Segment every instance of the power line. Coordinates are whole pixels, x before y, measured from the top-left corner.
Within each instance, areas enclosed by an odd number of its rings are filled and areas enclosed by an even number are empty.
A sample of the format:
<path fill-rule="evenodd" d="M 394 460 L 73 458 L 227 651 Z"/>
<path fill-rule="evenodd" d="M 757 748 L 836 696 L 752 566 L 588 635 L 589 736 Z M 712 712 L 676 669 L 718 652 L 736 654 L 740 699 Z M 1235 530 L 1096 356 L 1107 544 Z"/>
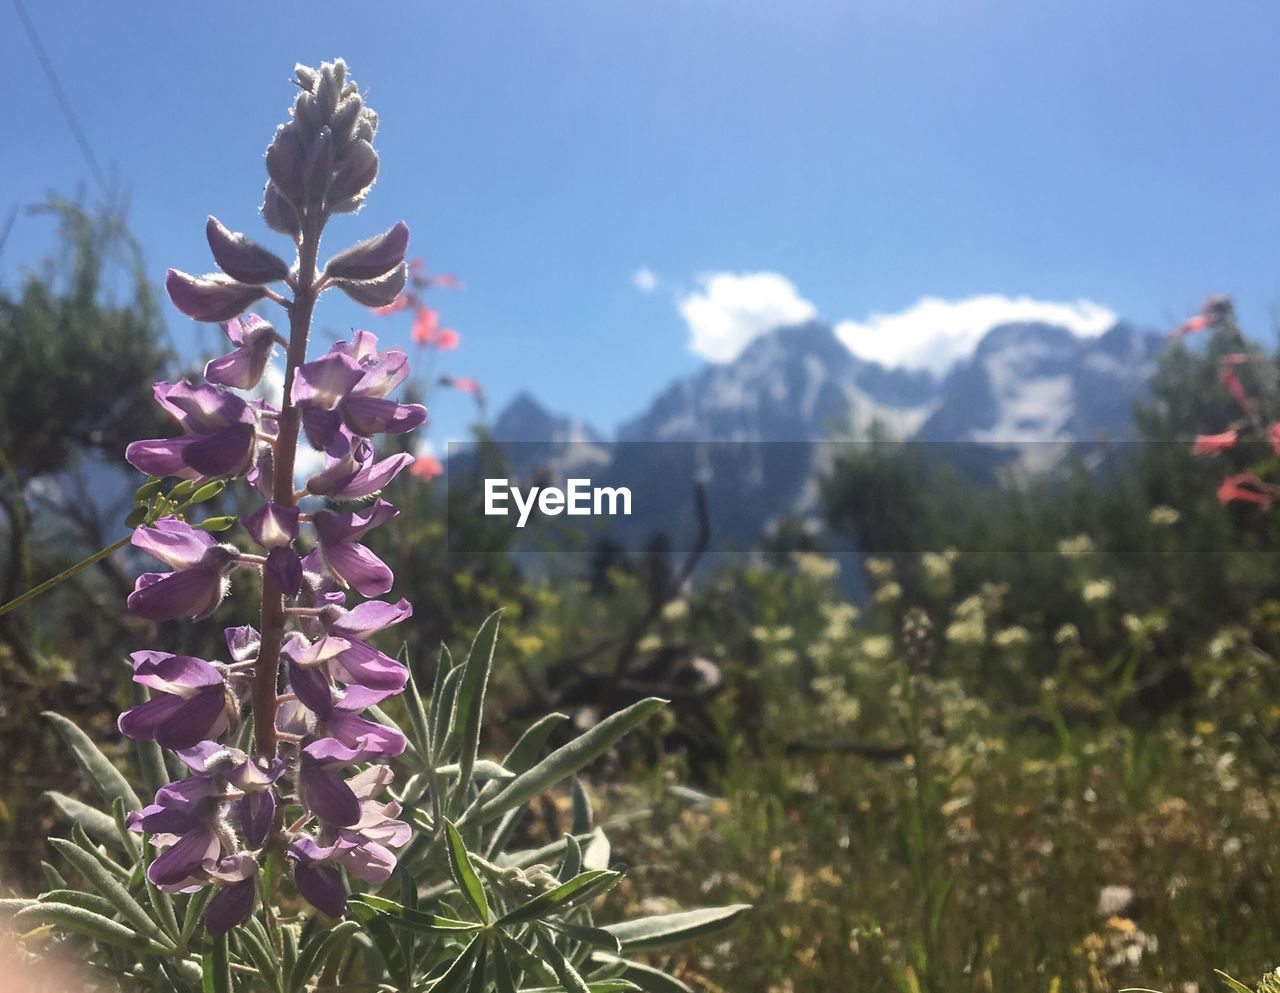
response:
<path fill-rule="evenodd" d="M 90 145 L 86 134 L 81 126 L 67 95 L 61 84 L 53 64 L 27 11 L 24 0 L 11 0 L 64 117 L 96 183 L 105 198 L 110 193 L 102 171 Z"/>

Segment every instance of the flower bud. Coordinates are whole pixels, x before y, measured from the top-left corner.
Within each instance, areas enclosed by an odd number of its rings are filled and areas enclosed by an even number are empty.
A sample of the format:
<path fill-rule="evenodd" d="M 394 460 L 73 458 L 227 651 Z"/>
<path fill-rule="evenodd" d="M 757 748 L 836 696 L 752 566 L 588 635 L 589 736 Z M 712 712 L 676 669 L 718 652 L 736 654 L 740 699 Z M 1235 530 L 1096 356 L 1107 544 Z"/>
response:
<path fill-rule="evenodd" d="M 318 74 L 315 70 L 300 63 L 295 65 L 295 76 L 298 83 L 304 90 L 309 91 L 313 90 L 318 80 Z"/>
<path fill-rule="evenodd" d="M 242 284 L 223 274 L 212 274 L 196 277 L 171 268 L 166 275 L 166 288 L 173 303 L 179 311 L 197 321 L 215 323 L 226 321 L 237 316 L 266 294 L 263 286 Z"/>
<path fill-rule="evenodd" d="M 266 165 L 269 176 L 281 193 L 293 204 L 298 205 L 304 203 L 304 192 L 303 179 L 305 152 L 302 135 L 295 124 L 280 125 L 266 153 Z"/>
<path fill-rule="evenodd" d="M 328 190 L 328 199 L 331 204 L 338 204 L 361 196 L 373 183 L 378 173 L 378 157 L 371 144 L 366 140 L 360 139 L 353 144 L 349 153 L 338 169 Z"/>
<path fill-rule="evenodd" d="M 335 255 L 325 267 L 326 275 L 333 278 L 364 280 L 374 279 L 386 274 L 403 261 L 408 246 L 409 230 L 403 222 L 399 222 L 385 233 L 365 240 Z"/>
<path fill-rule="evenodd" d="M 308 152 L 304 174 L 304 186 L 309 204 L 322 204 L 333 174 L 333 147 L 332 132 L 326 124 L 319 131 L 313 140 Z"/>
<path fill-rule="evenodd" d="M 336 279 L 332 283 L 358 303 L 373 308 L 386 306 L 393 302 L 404 288 L 407 280 L 407 263 L 403 262 L 390 272 L 375 279 L 364 280 Z"/>
<path fill-rule="evenodd" d="M 268 181 L 264 191 L 264 202 L 260 209 L 265 223 L 274 230 L 297 239 L 302 231 L 301 221 L 297 211 L 281 192 L 274 182 Z"/>
<path fill-rule="evenodd" d="M 338 106 L 330 120 L 330 127 L 333 135 L 339 158 L 346 152 L 349 144 L 354 138 L 356 127 L 363 108 L 363 101 L 357 94 L 345 98 Z"/>
<path fill-rule="evenodd" d="M 283 280 L 288 276 L 289 268 L 284 261 L 265 248 L 255 243 L 243 234 L 230 231 L 211 215 L 207 220 L 206 234 L 215 262 L 226 274 L 243 283 L 260 285 Z"/>

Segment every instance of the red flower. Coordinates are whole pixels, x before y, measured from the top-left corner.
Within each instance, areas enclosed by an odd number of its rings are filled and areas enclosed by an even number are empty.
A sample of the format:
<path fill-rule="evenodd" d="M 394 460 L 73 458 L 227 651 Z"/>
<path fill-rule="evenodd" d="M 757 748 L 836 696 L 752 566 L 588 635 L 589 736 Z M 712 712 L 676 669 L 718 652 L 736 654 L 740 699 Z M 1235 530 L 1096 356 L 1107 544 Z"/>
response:
<path fill-rule="evenodd" d="M 431 284 L 442 288 L 451 289 L 461 289 L 463 284 L 456 276 L 449 274 L 436 274 L 429 277 Z"/>
<path fill-rule="evenodd" d="M 443 466 L 437 458 L 428 454 L 418 455 L 410 469 L 410 473 L 426 482 L 440 476 L 443 472 Z"/>
<path fill-rule="evenodd" d="M 1232 397 L 1242 408 L 1251 409 L 1253 405 L 1253 401 L 1235 372 L 1230 366 L 1224 365 L 1219 372 L 1219 378 Z"/>
<path fill-rule="evenodd" d="M 435 341 L 435 346 L 441 350 L 450 350 L 456 348 L 460 341 L 460 336 L 456 330 L 447 328 L 439 331 Z"/>
<path fill-rule="evenodd" d="M 1193 454 L 1215 456 L 1234 447 L 1238 439 L 1238 433 L 1235 429 L 1217 434 L 1197 436 L 1193 448 Z"/>
<path fill-rule="evenodd" d="M 480 393 L 482 388 L 480 384 L 476 379 L 463 377 L 442 376 L 439 381 L 441 385 L 454 388 L 462 392 L 474 394 Z"/>
<path fill-rule="evenodd" d="M 401 294 L 391 303 L 385 306 L 377 308 L 373 308 L 373 313 L 382 316 L 393 314 L 405 309 L 412 305 L 412 299 L 410 294 Z"/>
<path fill-rule="evenodd" d="M 411 333 L 412 340 L 416 343 L 424 345 L 432 342 L 436 335 L 439 323 L 439 313 L 428 306 L 420 306 L 417 311 Z"/>
<path fill-rule="evenodd" d="M 1190 334 L 1204 330 L 1209 326 L 1209 320 L 1203 315 L 1196 315 L 1168 333 L 1166 337 L 1171 338 L 1180 338 Z"/>
<path fill-rule="evenodd" d="M 1274 489 L 1254 474 L 1245 472 L 1224 479 L 1217 492 L 1217 497 L 1221 503 L 1225 504 L 1235 501 L 1253 504 L 1265 508 L 1270 506 L 1274 498 Z"/>

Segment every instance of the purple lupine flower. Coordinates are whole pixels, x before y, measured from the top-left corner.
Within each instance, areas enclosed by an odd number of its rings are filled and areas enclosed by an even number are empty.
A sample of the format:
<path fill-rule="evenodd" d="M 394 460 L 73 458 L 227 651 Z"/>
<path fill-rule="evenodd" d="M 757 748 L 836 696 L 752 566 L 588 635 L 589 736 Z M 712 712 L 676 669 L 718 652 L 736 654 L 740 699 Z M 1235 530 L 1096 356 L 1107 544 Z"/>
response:
<path fill-rule="evenodd" d="M 219 736 L 229 728 L 234 710 L 223 672 L 209 662 L 197 658 L 150 651 L 142 651 L 131 654 L 135 681 L 151 690 L 153 695 L 149 700 L 125 711 L 118 719 L 119 730 L 130 738 L 155 741 L 169 748 L 187 748 L 203 740 Z"/>
<path fill-rule="evenodd" d="M 402 383 L 408 374 L 407 355 L 396 348 L 378 354 L 376 337 L 368 332 L 358 331 L 351 342 L 339 342 L 325 355 L 299 367 L 293 384 L 292 399 L 300 409 L 304 431 L 314 447 L 327 452 L 341 440 L 340 429 L 344 424 L 352 434 L 366 437 L 378 433 L 403 433 L 419 426 L 426 421 L 426 409 L 419 404 L 403 404 L 387 399 L 385 395 Z"/>
<path fill-rule="evenodd" d="M 373 505 L 361 511 L 338 512 L 323 510 L 316 512 L 313 519 L 318 541 L 317 547 L 308 557 L 316 556 L 330 576 L 343 587 L 353 587 L 364 596 L 375 596 L 389 591 L 395 580 L 390 568 L 370 550 L 358 542 L 366 533 L 397 516 L 400 512 L 391 504 L 379 498 Z"/>
<path fill-rule="evenodd" d="M 335 770 L 376 757 L 378 753 L 367 751 L 362 747 L 349 746 L 333 738 L 321 738 L 306 745 L 301 751 L 298 775 L 298 794 L 303 806 L 322 822 L 334 827 L 346 827 L 356 824 L 362 816 L 360 802 L 350 785 Z"/>
<path fill-rule="evenodd" d="M 326 454 L 324 469 L 311 477 L 305 486 L 310 494 L 326 496 L 336 500 L 355 500 L 370 496 L 385 488 L 396 476 L 414 461 L 414 457 L 406 453 L 399 453 L 375 462 L 375 447 L 366 439 L 354 436 L 344 427 L 340 427 L 336 438 L 330 443 L 329 452 L 341 452 L 341 455 Z"/>
<path fill-rule="evenodd" d="M 335 605 L 327 609 L 321 622 L 329 631 L 313 643 L 300 634 L 294 633 L 282 649 L 282 655 L 293 664 L 303 668 L 324 667 L 331 679 L 349 686 L 357 685 L 394 694 L 400 692 L 407 683 L 408 673 L 403 665 L 366 643 L 365 638 L 410 616 L 413 610 L 405 599 L 394 605 L 379 601 L 368 601 L 349 612 Z M 329 611 L 337 611 L 336 616 L 330 616 Z"/>
<path fill-rule="evenodd" d="M 347 785 L 359 802 L 360 818 L 352 825 L 345 827 L 324 826 L 318 839 L 304 836 L 294 840 L 287 855 L 294 864 L 295 883 L 305 899 L 330 916 L 340 916 L 345 912 L 346 902 L 341 877 L 334 867 L 340 866 L 372 886 L 386 881 L 394 870 L 396 858 L 391 849 L 401 847 L 408 842 L 411 832 L 409 825 L 396 819 L 401 810 L 397 803 L 381 804 L 375 799 L 390 783 L 393 774 L 385 766 L 372 766 L 349 779 Z"/>
<path fill-rule="evenodd" d="M 139 470 L 153 476 L 195 479 L 243 475 L 251 466 L 256 445 L 258 414 L 246 401 L 223 389 L 209 385 L 192 386 L 184 381 L 155 384 L 154 393 L 157 404 L 185 431 L 180 437 L 132 442 L 126 450 L 126 459 Z"/>
<path fill-rule="evenodd" d="M 204 376 L 208 382 L 243 390 L 253 389 L 260 381 L 279 337 L 273 326 L 254 313 L 240 318 L 234 318 L 222 324 L 222 329 L 235 348 L 228 354 L 211 360 L 205 365 Z"/>
<path fill-rule="evenodd" d="M 290 662 L 289 671 L 290 685 L 299 700 L 315 717 L 315 734 L 335 739 L 349 748 L 358 749 L 367 759 L 390 758 L 402 754 L 406 746 L 406 738 L 399 731 L 360 716 L 364 710 L 381 702 L 398 690 L 374 690 L 361 686 L 349 686 L 341 691 L 331 683 L 326 673 L 318 668 L 304 668 Z"/>
<path fill-rule="evenodd" d="M 252 913 L 257 902 L 257 888 L 258 862 L 248 853 L 236 853 L 215 861 L 210 859 L 201 864 L 205 875 L 220 887 L 219 891 L 210 901 L 205 912 L 205 925 L 211 935 L 218 936 L 245 922 Z"/>
<path fill-rule="evenodd" d="M 157 887 L 167 892 L 176 892 L 203 885 L 204 860 L 221 858 L 224 840 L 218 829 L 221 804 L 219 797 L 220 785 L 212 776 L 198 775 L 168 785 L 157 792 L 154 803 L 130 815 L 127 822 L 130 829 L 152 834 L 154 843 L 164 851 L 148 866 L 147 877 Z"/>
<path fill-rule="evenodd" d="M 139 527 L 132 533 L 132 544 L 170 566 L 173 571 L 165 573 L 144 573 L 139 577 L 127 603 L 129 609 L 140 616 L 157 621 L 188 617 L 199 620 L 214 612 L 229 588 L 228 575 L 239 555 L 235 546 L 220 544 L 208 533 L 194 528 L 182 520 L 172 517 L 159 519 L 152 527 Z"/>
<path fill-rule="evenodd" d="M 242 522 L 253 539 L 268 552 L 265 567 L 265 572 L 274 579 L 285 594 L 291 596 L 297 595 L 303 581 L 302 559 L 291 546 L 293 541 L 298 537 L 300 511 L 295 507 L 284 507 L 268 502 Z"/>

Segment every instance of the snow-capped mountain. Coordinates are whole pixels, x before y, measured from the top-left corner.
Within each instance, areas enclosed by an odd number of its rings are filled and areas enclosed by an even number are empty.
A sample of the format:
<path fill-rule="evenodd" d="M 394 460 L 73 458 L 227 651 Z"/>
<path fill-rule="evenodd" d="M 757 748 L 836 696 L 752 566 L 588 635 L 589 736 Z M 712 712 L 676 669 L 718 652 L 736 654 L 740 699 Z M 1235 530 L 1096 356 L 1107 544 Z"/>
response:
<path fill-rule="evenodd" d="M 677 533 L 692 533 L 695 526 L 691 493 L 695 481 L 706 487 L 714 531 L 753 541 L 781 517 L 817 515 L 817 479 L 839 441 L 865 440 L 873 423 L 891 437 L 932 443 L 981 445 L 981 456 L 969 459 L 977 472 L 1010 465 L 1035 473 L 1059 463 L 1071 443 L 1124 439 L 1132 433 L 1132 408 L 1152 372 L 1160 338 L 1122 322 L 1097 338 L 1080 337 L 1065 328 L 1041 323 L 1004 324 L 989 331 L 970 355 L 958 361 L 941 379 L 928 372 L 890 368 L 852 355 L 827 324 L 812 322 L 760 336 L 733 362 L 708 366 L 669 385 L 642 414 L 619 427 L 616 443 L 609 443 L 582 422 L 550 413 L 528 394 L 522 394 L 498 417 L 493 436 L 509 444 L 520 476 L 537 467 L 554 477 L 585 468 L 596 485 L 645 487 L 645 527 L 659 522 Z"/>

